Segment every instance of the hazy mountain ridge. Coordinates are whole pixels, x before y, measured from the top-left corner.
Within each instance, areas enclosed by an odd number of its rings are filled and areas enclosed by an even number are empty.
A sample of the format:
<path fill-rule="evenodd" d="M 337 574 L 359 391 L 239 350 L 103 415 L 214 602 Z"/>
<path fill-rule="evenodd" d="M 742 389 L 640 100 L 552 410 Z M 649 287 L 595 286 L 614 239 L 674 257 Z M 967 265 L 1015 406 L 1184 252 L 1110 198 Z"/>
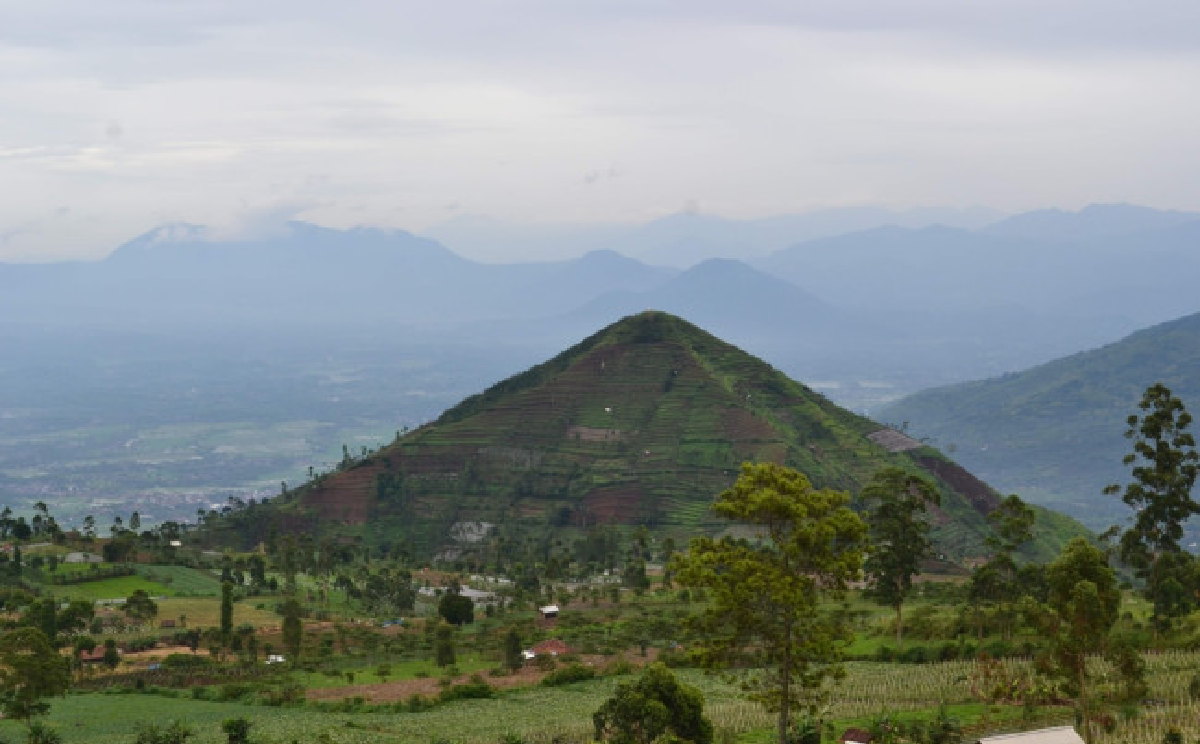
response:
<path fill-rule="evenodd" d="M 963 464 L 1003 490 L 1016 492 L 1075 516 L 1096 530 L 1124 518 L 1127 512 L 1119 499 L 1101 494 L 1107 484 L 1128 482 L 1128 467 L 1120 462 L 1131 446 L 1123 435 L 1145 388 L 1162 381 L 1194 412 L 1200 410 L 1200 313 L 1136 332 L 1115 343 L 1000 378 L 961 384 L 920 392 L 884 409 L 880 415 L 890 421 L 908 423 L 913 436 L 932 437 L 942 448 L 952 445 Z"/>

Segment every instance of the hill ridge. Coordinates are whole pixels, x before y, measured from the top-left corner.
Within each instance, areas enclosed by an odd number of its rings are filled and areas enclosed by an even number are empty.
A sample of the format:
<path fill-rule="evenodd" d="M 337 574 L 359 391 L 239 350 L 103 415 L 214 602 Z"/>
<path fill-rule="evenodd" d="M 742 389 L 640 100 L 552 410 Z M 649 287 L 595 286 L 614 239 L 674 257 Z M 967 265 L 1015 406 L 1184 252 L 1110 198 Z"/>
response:
<path fill-rule="evenodd" d="M 1000 495 L 935 450 L 918 442 L 900 449 L 872 439 L 887 427 L 841 408 L 762 361 L 678 317 L 659 311 L 645 311 L 615 322 L 541 364 L 489 387 L 367 457 L 345 462 L 338 472 L 315 478 L 281 505 L 291 523 L 345 529 L 364 524 L 420 545 L 427 553 L 442 549 L 457 522 L 483 522 L 509 527 L 518 523 L 554 531 L 585 530 L 600 523 L 643 524 L 661 532 L 686 537 L 723 528 L 706 510 L 714 496 L 732 483 L 743 461 L 776 462 L 803 471 L 816 486 L 856 492 L 881 468 L 893 465 L 928 475 L 943 493 L 943 506 L 932 516 L 942 551 L 960 557 L 981 552 L 990 529 L 985 517 Z"/>

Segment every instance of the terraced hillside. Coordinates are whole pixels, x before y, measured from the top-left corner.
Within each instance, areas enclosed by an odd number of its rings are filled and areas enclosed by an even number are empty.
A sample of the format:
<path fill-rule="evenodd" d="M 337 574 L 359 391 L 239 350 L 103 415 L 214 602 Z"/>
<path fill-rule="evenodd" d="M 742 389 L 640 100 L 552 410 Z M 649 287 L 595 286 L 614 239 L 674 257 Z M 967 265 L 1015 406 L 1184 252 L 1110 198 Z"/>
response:
<path fill-rule="evenodd" d="M 745 460 L 785 463 L 807 474 L 816 486 L 858 491 L 877 469 L 893 464 L 927 474 L 943 491 L 943 508 L 934 516 L 943 551 L 959 557 L 979 552 L 988 527 L 984 515 L 996 504 L 997 494 L 936 451 L 899 435 L 880 436 L 883 426 L 842 409 L 758 359 L 680 319 L 662 312 L 644 312 L 613 324 L 543 364 L 504 381 L 446 411 L 436 422 L 414 430 L 384 449 L 270 503 L 275 520 L 288 528 L 362 525 L 372 539 L 409 540 L 430 551 L 446 543 L 455 523 L 526 523 L 568 529 L 601 523 L 640 524 L 681 537 L 725 528 L 707 512 L 713 496 L 731 484 Z"/>

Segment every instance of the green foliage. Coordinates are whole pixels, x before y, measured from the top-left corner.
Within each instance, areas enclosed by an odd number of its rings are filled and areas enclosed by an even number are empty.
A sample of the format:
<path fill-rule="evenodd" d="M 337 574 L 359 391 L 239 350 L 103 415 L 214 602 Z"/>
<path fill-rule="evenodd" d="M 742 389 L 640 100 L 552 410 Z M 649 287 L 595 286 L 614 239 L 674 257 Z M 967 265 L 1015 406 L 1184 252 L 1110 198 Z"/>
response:
<path fill-rule="evenodd" d="M 541 684 L 545 686 L 559 686 L 592 679 L 596 676 L 595 670 L 580 663 L 573 663 L 554 670 L 543 677 Z"/>
<path fill-rule="evenodd" d="M 1110 494 L 1121 493 L 1121 498 L 1135 513 L 1134 523 L 1120 536 L 1120 557 L 1132 566 L 1146 583 L 1146 594 L 1154 605 L 1156 621 L 1186 614 L 1192 604 L 1182 582 L 1191 582 L 1193 577 L 1185 575 L 1193 562 L 1170 560 L 1182 553 L 1183 524 L 1190 517 L 1200 512 L 1200 505 L 1190 495 L 1200 471 L 1200 459 L 1193 435 L 1187 430 L 1193 420 L 1180 400 L 1161 382 L 1146 389 L 1138 408 L 1145 413 L 1128 417 L 1126 437 L 1133 441 L 1133 451 L 1124 458 L 1123 463 L 1132 466 L 1132 480 L 1123 490 L 1115 483 L 1104 490 Z"/>
<path fill-rule="evenodd" d="M 1059 558 L 1047 567 L 1046 576 L 1049 589 L 1048 604 L 1049 611 L 1045 617 L 1045 632 L 1052 645 L 1051 655 L 1047 660 L 1046 670 L 1064 680 L 1063 690 L 1075 699 L 1080 718 L 1086 721 L 1093 708 L 1087 660 L 1090 655 L 1109 652 L 1109 634 L 1119 615 L 1120 593 L 1114 573 L 1102 551 L 1085 540 L 1077 539 L 1068 544 Z"/>
<path fill-rule="evenodd" d="M 516 629 L 511 629 L 505 634 L 504 647 L 504 662 L 507 669 L 512 672 L 520 670 L 524 665 L 523 649 L 520 635 Z"/>
<path fill-rule="evenodd" d="M 136 738 L 133 744 L 183 744 L 195 734 L 193 729 L 179 721 L 173 721 L 168 725 L 161 727 L 151 722 L 142 722 L 138 725 Z"/>
<path fill-rule="evenodd" d="M 68 660 L 60 655 L 43 633 L 37 628 L 23 627 L 0 634 L 0 710 L 5 716 L 24 721 L 30 726 L 34 716 L 45 713 L 48 707 L 43 698 L 64 694 L 71 683 Z"/>
<path fill-rule="evenodd" d="M 895 609 L 897 644 L 902 647 L 902 606 L 911 588 L 913 576 L 919 572 L 921 561 L 933 554 L 933 545 L 929 537 L 930 527 L 925 515 L 930 507 L 940 505 L 940 497 L 930 481 L 895 467 L 878 471 L 859 496 L 867 506 L 871 545 L 864 567 L 869 578 L 871 594 L 880 602 Z"/>
<path fill-rule="evenodd" d="M 27 744 L 62 744 L 62 736 L 55 730 L 50 728 L 39 722 L 32 722 L 29 727 L 27 740 Z"/>
<path fill-rule="evenodd" d="M 435 645 L 435 663 L 440 667 L 448 667 L 456 664 L 456 651 L 454 643 L 454 630 L 452 626 L 445 624 L 441 624 L 436 628 Z"/>
<path fill-rule="evenodd" d="M 469 699 L 485 699 L 494 697 L 495 689 L 489 685 L 478 675 L 473 675 L 469 682 L 450 686 L 442 690 L 438 697 L 439 701 L 444 702 Z"/>
<path fill-rule="evenodd" d="M 229 581 L 223 581 L 222 586 L 220 613 L 220 631 L 223 642 L 229 644 L 233 629 L 233 584 Z"/>
<path fill-rule="evenodd" d="M 859 573 L 867 527 L 848 507 L 849 495 L 837 491 L 814 489 L 803 474 L 774 464 L 745 464 L 735 486 L 719 495 L 712 509 L 727 520 L 752 526 L 760 539 L 754 543 L 729 539 L 696 538 L 678 564 L 679 583 L 709 590 L 712 601 L 696 622 L 698 656 L 712 666 L 753 661 L 765 665 L 765 671 L 750 682 L 752 697 L 778 712 L 778 744 L 786 744 L 790 709 L 798 703 L 809 702 L 824 680 L 838 674 L 839 644 L 850 636 L 846 616 L 822 604 L 823 599 L 841 596 L 847 582 Z"/>
<path fill-rule="evenodd" d="M 653 664 L 634 682 L 619 684 L 610 698 L 594 713 L 595 738 L 600 741 L 610 741 L 614 744 L 648 744 L 662 737 L 674 737 L 679 741 L 695 744 L 711 744 L 713 737 L 713 725 L 703 714 L 704 699 L 699 691 L 678 681 L 663 664 Z"/>
<path fill-rule="evenodd" d="M 244 717 L 239 717 L 235 718 L 227 719 L 221 723 L 221 730 L 226 734 L 227 740 L 227 744 L 249 744 L 249 733 L 251 726 L 250 721 Z"/>
<path fill-rule="evenodd" d="M 127 616 L 136 621 L 147 621 L 154 617 L 158 614 L 158 606 L 145 590 L 138 588 L 130 595 L 123 606 L 123 610 Z"/>
<path fill-rule="evenodd" d="M 293 597 L 289 597 L 283 604 L 282 638 L 284 646 L 290 655 L 293 665 L 297 661 L 300 653 L 302 638 L 301 608 L 299 602 Z"/>
<path fill-rule="evenodd" d="M 448 623 L 458 626 L 474 622 L 474 603 L 470 598 L 455 592 L 448 592 L 441 597 L 438 606 L 438 613 Z"/>

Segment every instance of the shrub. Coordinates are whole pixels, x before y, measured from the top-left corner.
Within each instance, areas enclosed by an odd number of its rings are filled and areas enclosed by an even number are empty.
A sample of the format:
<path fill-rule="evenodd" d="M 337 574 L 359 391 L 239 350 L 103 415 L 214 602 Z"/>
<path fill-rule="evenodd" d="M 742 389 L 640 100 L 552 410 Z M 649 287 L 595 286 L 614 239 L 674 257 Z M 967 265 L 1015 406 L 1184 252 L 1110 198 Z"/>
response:
<path fill-rule="evenodd" d="M 621 659 L 605 667 L 605 673 L 611 676 L 615 676 L 631 674 L 635 669 L 630 662 L 624 659 Z"/>
<path fill-rule="evenodd" d="M 165 727 L 160 727 L 152 723 L 139 723 L 137 736 L 134 744 L 182 744 L 194 734 L 191 728 L 178 721 L 174 721 Z"/>
<path fill-rule="evenodd" d="M 926 648 L 922 646 L 910 646 L 899 655 L 899 660 L 905 663 L 925 663 L 928 659 L 928 653 Z"/>
<path fill-rule="evenodd" d="M 249 732 L 251 725 L 248 719 L 244 717 L 237 717 L 239 718 L 228 719 L 223 722 L 221 726 L 222 730 L 227 736 L 227 744 L 249 744 Z"/>
<path fill-rule="evenodd" d="M 451 686 L 441 691 L 438 698 L 442 702 L 467 699 L 483 699 L 495 697 L 495 689 L 489 685 L 480 677 L 478 679 L 474 678 L 469 682 Z"/>
<path fill-rule="evenodd" d="M 163 659 L 161 663 L 164 669 L 175 671 L 201 669 L 212 666 L 212 661 L 210 657 L 178 653 L 172 653 Z"/>
<path fill-rule="evenodd" d="M 579 663 L 574 663 L 558 669 L 549 673 L 542 679 L 541 684 L 545 686 L 559 686 L 595 678 L 595 671 L 591 668 Z"/>

